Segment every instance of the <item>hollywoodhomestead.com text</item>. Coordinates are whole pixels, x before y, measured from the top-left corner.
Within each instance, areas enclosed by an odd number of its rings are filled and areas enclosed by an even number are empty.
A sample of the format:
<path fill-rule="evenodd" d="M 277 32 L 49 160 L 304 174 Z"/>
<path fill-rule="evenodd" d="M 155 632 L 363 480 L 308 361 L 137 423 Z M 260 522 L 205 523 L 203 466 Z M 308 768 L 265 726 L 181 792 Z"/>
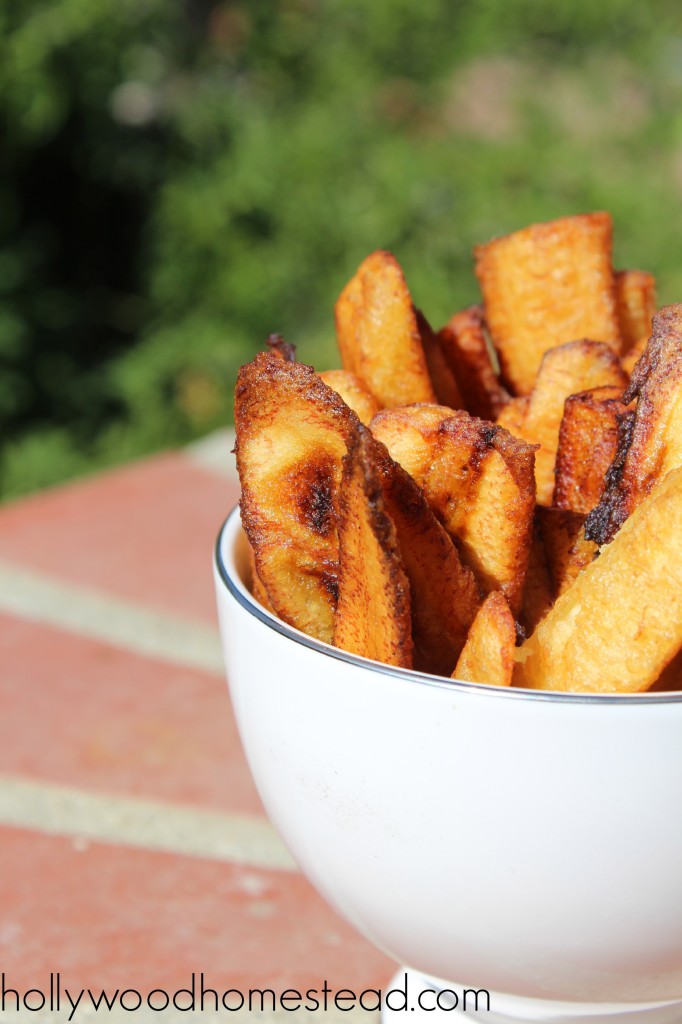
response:
<path fill-rule="evenodd" d="M 209 986 L 203 973 L 192 972 L 189 986 L 172 991 L 159 987 L 143 992 L 134 987 L 102 988 L 71 988 L 62 980 L 61 971 L 51 972 L 44 985 L 23 989 L 14 987 L 4 971 L 0 976 L 0 1012 L 68 1012 L 67 1020 L 77 1022 L 79 1011 L 92 1010 L 105 1013 L 118 1007 L 132 1013 L 144 1007 L 156 1011 L 225 1011 L 236 1013 L 240 1011 L 325 1011 L 329 1010 L 348 1011 L 358 1007 L 366 1011 L 376 1011 L 385 1007 L 394 1011 L 416 1009 L 427 1010 L 490 1010 L 490 995 L 487 989 L 440 989 L 426 988 L 413 992 L 409 991 L 408 974 L 403 975 L 403 984 L 386 990 L 370 988 L 358 992 L 342 987 L 331 987 L 327 980 L 302 992 L 291 987 L 278 993 L 270 988 L 255 988 L 245 991 L 235 988 L 220 991 Z"/>

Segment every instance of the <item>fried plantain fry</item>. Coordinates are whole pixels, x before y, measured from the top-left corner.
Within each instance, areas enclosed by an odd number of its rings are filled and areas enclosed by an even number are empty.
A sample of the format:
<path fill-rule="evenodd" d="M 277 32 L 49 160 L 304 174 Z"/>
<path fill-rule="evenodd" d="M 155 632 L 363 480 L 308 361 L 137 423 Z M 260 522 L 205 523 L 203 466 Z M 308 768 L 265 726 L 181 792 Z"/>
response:
<path fill-rule="evenodd" d="M 682 690 L 682 651 L 679 651 L 672 660 L 663 670 L 656 681 L 652 685 L 648 690 L 657 692 Z"/>
<path fill-rule="evenodd" d="M 401 269 L 395 257 L 389 252 L 379 250 L 365 259 L 354 276 L 345 287 L 336 303 L 335 314 L 338 344 L 344 369 L 354 373 L 375 397 L 383 408 L 418 402 L 434 402 L 436 397 L 430 379 L 415 310 Z"/>
<path fill-rule="evenodd" d="M 503 380 L 514 395 L 531 392 L 543 354 L 549 349 L 584 337 L 604 342 L 618 354 L 622 351 L 616 306 L 614 276 L 611 263 L 612 223 L 608 213 L 591 213 L 535 225 L 475 248 L 476 271 L 482 290 L 486 321 L 500 360 Z"/>
<path fill-rule="evenodd" d="M 500 686 L 511 686 L 515 661 L 514 654 L 516 639 L 515 623 L 508 604 L 501 591 L 493 591 L 487 597 L 481 607 L 471 627 L 463 650 L 451 678 L 460 680 Z"/>
<path fill-rule="evenodd" d="M 531 636 L 518 650 L 514 681 L 516 685 L 548 690 L 605 693 L 617 692 L 630 693 L 642 692 L 651 686 L 682 646 L 682 560 L 676 557 L 682 525 L 682 467 L 671 471 L 632 513 L 613 540 L 562 595 Z"/>
<path fill-rule="evenodd" d="M 640 343 L 642 338 L 648 339 L 652 329 L 652 320 L 656 310 L 656 284 L 654 276 L 648 272 L 633 270 L 624 270 L 615 273 L 615 289 L 618 320 L 623 341 L 623 353 L 625 357 Z"/>
<path fill-rule="evenodd" d="M 239 371 L 235 395 L 236 457 L 242 492 L 240 505 L 243 526 L 255 553 L 256 569 L 276 614 L 286 622 L 320 640 L 331 642 L 337 591 L 338 563 L 338 499 L 342 461 L 360 423 L 355 415 L 332 389 L 325 385 L 309 366 L 282 358 L 281 353 L 261 353 Z"/>
<path fill-rule="evenodd" d="M 409 583 L 402 561 L 395 527 L 386 509 L 381 471 L 377 462 L 372 435 L 360 425 L 344 460 L 340 510 L 340 544 L 338 596 L 333 639 L 334 645 L 348 652 L 388 664 L 411 669 L 413 662 Z"/>
<path fill-rule="evenodd" d="M 443 523 L 458 545 L 463 561 L 471 567 L 483 592 L 501 588 L 515 616 L 519 612 L 532 540 L 532 522 L 535 505 L 534 466 L 534 447 L 519 440 L 500 428 L 472 418 L 473 422 L 452 418 L 446 426 L 446 437 L 441 456 L 434 464 L 427 479 L 426 491 L 434 507 L 440 510 Z M 451 473 L 452 455 L 464 455 L 469 450 L 468 466 L 462 465 L 464 485 L 458 498 L 456 492 L 456 477 Z"/>
<path fill-rule="evenodd" d="M 554 595 L 559 596 L 569 587 L 583 569 L 592 562 L 598 553 L 598 547 L 591 541 L 586 540 L 584 533 L 584 515 L 560 509 L 538 507 L 537 514 L 539 527 L 543 540 Z"/>
<path fill-rule="evenodd" d="M 460 405 L 476 416 L 486 420 L 495 420 L 511 397 L 501 383 L 494 367 L 484 330 L 484 315 L 481 306 L 473 306 L 453 315 L 437 335 L 443 355 L 460 385 L 463 401 Z"/>
<path fill-rule="evenodd" d="M 538 504 L 551 506 L 555 484 L 555 462 L 565 401 L 571 395 L 592 388 L 603 386 L 615 386 L 623 390 L 628 382 L 618 358 L 606 344 L 582 339 L 562 345 L 545 352 L 523 421 L 518 428 L 519 433 L 527 442 L 540 445 L 536 454 L 535 471 Z"/>
<path fill-rule="evenodd" d="M 417 319 L 429 373 L 438 403 L 449 408 L 458 409 L 465 407 L 457 377 L 444 352 L 439 335 L 436 335 L 421 312 L 416 310 Z"/>
<path fill-rule="evenodd" d="M 526 637 L 531 636 L 538 624 L 552 606 L 554 599 L 554 589 L 548 566 L 548 561 L 543 538 L 536 520 L 533 529 L 531 546 L 526 574 L 524 582 L 523 595 L 519 620 Z"/>
<path fill-rule="evenodd" d="M 320 379 L 339 394 L 344 401 L 356 414 L 362 423 L 368 425 L 376 414 L 380 411 L 380 405 L 374 397 L 356 376 L 348 371 L 340 369 L 332 369 L 319 373 Z"/>
<path fill-rule="evenodd" d="M 611 541 L 634 508 L 670 470 L 682 464 L 682 303 L 665 307 L 654 317 L 652 338 L 636 366 L 622 400 L 625 405 L 637 399 L 636 408 L 620 417 L 617 453 L 606 475 L 606 485 L 599 504 L 589 513 L 586 523 L 586 536 L 600 546 Z"/>
<path fill-rule="evenodd" d="M 410 475 L 389 457 L 386 447 L 375 441 L 383 477 L 385 507 L 395 525 L 403 563 L 410 585 L 415 669 L 449 677 L 460 653 L 480 603 L 480 594 L 471 570 L 463 565 L 452 540 L 433 514 L 422 492 Z"/>
<path fill-rule="evenodd" d="M 648 344 L 650 335 L 644 335 L 639 340 L 625 355 L 621 357 L 621 363 L 626 373 L 631 377 L 635 367 L 640 358 L 643 354 Z"/>
<path fill-rule="evenodd" d="M 496 589 L 503 590 L 514 613 L 518 613 L 531 543 L 535 493 L 533 470 L 534 447 L 517 439 L 501 428 L 471 416 L 463 411 L 454 411 L 435 406 L 422 405 L 381 412 L 372 423 L 372 430 L 386 445 L 392 457 L 408 471 L 422 488 L 432 510 L 455 542 L 464 563 L 470 566 L 483 593 Z"/>
<path fill-rule="evenodd" d="M 422 488 L 440 438 L 440 429 L 443 423 L 453 415 L 468 415 L 464 413 L 454 413 L 449 407 L 424 403 L 388 410 L 383 410 L 371 421 L 370 428 L 374 436 L 386 446 L 392 458 L 404 468 L 417 483 Z"/>
<path fill-rule="evenodd" d="M 285 341 L 281 334 L 276 333 L 272 333 L 266 340 L 269 352 L 288 362 L 296 362 L 296 349 L 294 345 Z"/>
<path fill-rule="evenodd" d="M 530 396 L 527 395 L 511 398 L 498 414 L 496 421 L 497 425 L 507 430 L 517 438 L 522 439 L 525 420 L 528 411 Z"/>
<path fill-rule="evenodd" d="M 255 560 L 255 554 L 250 544 L 248 549 L 249 557 L 250 581 L 250 589 L 253 596 L 264 608 L 274 614 L 274 610 L 268 597 L 266 588 L 258 575 Z"/>
<path fill-rule="evenodd" d="M 559 433 L 559 440 L 556 458 L 553 503 L 557 508 L 587 514 L 598 504 L 604 489 L 606 473 L 617 452 L 619 418 L 627 411 L 621 400 L 623 388 L 610 386 L 595 388 L 569 396 L 566 400 Z"/>

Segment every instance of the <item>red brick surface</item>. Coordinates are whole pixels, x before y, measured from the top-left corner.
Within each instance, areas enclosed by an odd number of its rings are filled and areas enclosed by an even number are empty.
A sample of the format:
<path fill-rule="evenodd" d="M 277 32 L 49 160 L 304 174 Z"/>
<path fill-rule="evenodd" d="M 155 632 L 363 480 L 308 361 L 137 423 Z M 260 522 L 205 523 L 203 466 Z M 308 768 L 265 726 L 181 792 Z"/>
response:
<path fill-rule="evenodd" d="M 198 468 L 183 454 L 167 454 L 84 481 L 54 489 L 0 509 L 0 558 L 79 584 L 96 587 L 133 601 L 200 620 L 216 621 L 210 559 L 218 529 L 238 499 L 237 485 Z"/>
<path fill-rule="evenodd" d="M 172 989 L 188 985 L 192 972 L 204 972 L 212 987 L 311 988 L 327 980 L 333 988 L 378 986 L 388 981 L 394 966 L 345 924 L 323 902 L 300 875 L 42 834 L 0 825 L 0 966 L 9 987 L 49 989 L 49 972 L 59 971 L 68 987 L 101 986 Z M 81 636 L 0 614 L 0 774 L 111 794 L 260 814 L 260 804 L 243 757 L 222 676 L 157 662 Z M 212 547 L 220 524 L 237 499 L 235 486 L 193 465 L 183 454 L 170 454 L 0 508 L 0 558 L 63 581 L 94 587 L 141 606 L 207 622 L 215 621 L 211 565 Z"/>
<path fill-rule="evenodd" d="M 87 789 L 210 805 L 236 812 L 260 813 L 262 808 L 243 757 L 224 678 L 156 662 L 94 641 L 0 615 L 0 704 L 0 772 L 11 772 Z"/>
<path fill-rule="evenodd" d="M 92 844 L 78 850 L 71 840 L 0 828 L 3 871 L 0 875 L 0 958 L 7 982 L 24 988 L 49 984 L 49 972 L 61 970 L 63 981 L 71 986 L 170 987 L 188 984 L 192 971 L 205 973 L 207 981 L 224 988 L 261 986 L 310 988 L 326 980 L 335 987 L 381 985 L 389 980 L 393 966 L 333 913 L 300 875 L 258 870 L 171 855 Z"/>

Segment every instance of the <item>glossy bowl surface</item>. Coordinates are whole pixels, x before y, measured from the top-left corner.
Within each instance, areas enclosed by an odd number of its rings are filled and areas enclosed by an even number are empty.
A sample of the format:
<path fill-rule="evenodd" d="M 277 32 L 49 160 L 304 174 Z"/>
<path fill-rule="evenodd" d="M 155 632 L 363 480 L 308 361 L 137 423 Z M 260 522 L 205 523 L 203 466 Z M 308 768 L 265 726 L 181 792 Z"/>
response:
<path fill-rule="evenodd" d="M 245 750 L 266 810 L 305 873 L 327 900 L 378 946 L 413 970 L 458 984 L 489 989 L 513 1006 L 509 1020 L 598 1020 L 604 1014 L 649 1007 L 642 1020 L 678 1021 L 674 1006 L 682 997 L 682 693 L 612 696 L 538 692 L 463 683 L 379 665 L 323 645 L 280 622 L 255 602 L 248 591 L 245 542 L 236 509 L 219 535 L 215 564 L 217 599 L 230 690 Z M 559 1013 L 554 1003 L 591 1004 L 594 1012 Z"/>

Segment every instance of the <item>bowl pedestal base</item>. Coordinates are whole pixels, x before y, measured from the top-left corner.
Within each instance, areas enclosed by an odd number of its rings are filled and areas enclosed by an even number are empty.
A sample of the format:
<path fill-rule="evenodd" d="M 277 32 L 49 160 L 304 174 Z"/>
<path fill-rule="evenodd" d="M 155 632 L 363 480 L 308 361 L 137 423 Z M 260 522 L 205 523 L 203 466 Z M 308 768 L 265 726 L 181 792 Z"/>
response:
<path fill-rule="evenodd" d="M 383 990 L 384 1002 L 381 1014 L 382 1024 L 438 1024 L 439 1019 L 453 1024 L 539 1024 L 682 1024 L 682 1003 L 631 1004 L 607 1005 L 576 1003 L 562 1003 L 530 999 L 491 992 L 488 1000 L 486 992 L 453 985 L 441 979 L 436 979 L 402 967 Z"/>

